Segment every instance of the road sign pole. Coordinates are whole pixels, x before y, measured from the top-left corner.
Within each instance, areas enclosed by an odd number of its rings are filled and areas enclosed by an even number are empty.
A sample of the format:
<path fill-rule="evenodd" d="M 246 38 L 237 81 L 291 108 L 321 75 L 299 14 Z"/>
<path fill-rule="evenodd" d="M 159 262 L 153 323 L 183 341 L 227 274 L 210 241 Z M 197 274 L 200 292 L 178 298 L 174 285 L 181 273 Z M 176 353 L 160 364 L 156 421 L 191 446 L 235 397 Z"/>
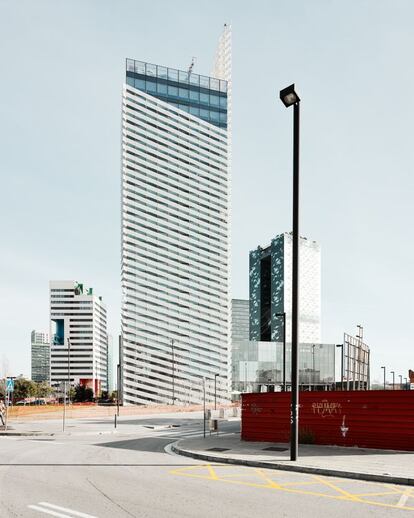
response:
<path fill-rule="evenodd" d="M 7 431 L 8 421 L 8 410 L 10 397 L 10 393 L 11 392 L 7 391 L 6 405 L 5 420 L 5 431 Z"/>

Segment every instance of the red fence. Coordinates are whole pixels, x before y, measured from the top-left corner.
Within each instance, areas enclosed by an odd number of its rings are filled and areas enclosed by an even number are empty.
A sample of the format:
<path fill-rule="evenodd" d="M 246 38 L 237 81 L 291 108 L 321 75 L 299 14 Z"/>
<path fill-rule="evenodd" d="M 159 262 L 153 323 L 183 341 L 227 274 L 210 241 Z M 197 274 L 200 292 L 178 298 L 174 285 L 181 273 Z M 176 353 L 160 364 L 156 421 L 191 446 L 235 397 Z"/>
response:
<path fill-rule="evenodd" d="M 361 391 L 299 392 L 299 442 L 306 443 L 385 449 L 406 450 L 414 450 L 414 391 Z M 242 439 L 247 441 L 290 442 L 290 393 L 242 394 Z"/>

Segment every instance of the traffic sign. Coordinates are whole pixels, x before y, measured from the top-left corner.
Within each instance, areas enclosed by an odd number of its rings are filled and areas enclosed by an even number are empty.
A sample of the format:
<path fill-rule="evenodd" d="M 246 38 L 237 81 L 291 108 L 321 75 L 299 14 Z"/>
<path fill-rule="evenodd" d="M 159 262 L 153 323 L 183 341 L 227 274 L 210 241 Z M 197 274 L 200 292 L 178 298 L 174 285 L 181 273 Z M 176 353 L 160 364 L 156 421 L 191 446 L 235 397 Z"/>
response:
<path fill-rule="evenodd" d="M 6 383 L 6 391 L 9 392 L 13 392 L 14 390 L 14 379 L 10 378 L 7 378 Z"/>

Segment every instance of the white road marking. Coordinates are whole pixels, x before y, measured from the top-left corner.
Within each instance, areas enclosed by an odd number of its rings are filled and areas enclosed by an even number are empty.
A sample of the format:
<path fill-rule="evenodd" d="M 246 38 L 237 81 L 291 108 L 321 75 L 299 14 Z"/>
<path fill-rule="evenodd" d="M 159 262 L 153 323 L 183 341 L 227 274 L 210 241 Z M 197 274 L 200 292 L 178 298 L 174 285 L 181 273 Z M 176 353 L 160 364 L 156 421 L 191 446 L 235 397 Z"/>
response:
<path fill-rule="evenodd" d="M 28 507 L 37 511 L 61 518 L 73 518 L 74 516 L 82 518 L 98 518 L 95 516 L 70 509 L 52 504 L 47 502 L 39 502 L 38 505 L 29 505 Z M 69 514 L 63 514 L 57 511 L 61 511 Z"/>
<path fill-rule="evenodd" d="M 401 496 L 397 504 L 397 507 L 404 507 L 409 497 L 412 496 L 411 491 L 411 489 L 407 489 Z"/>
<path fill-rule="evenodd" d="M 44 514 L 48 514 L 54 516 L 58 518 L 71 518 L 69 515 L 55 512 L 36 505 L 28 505 L 28 509 L 29 508 L 42 513 Z"/>

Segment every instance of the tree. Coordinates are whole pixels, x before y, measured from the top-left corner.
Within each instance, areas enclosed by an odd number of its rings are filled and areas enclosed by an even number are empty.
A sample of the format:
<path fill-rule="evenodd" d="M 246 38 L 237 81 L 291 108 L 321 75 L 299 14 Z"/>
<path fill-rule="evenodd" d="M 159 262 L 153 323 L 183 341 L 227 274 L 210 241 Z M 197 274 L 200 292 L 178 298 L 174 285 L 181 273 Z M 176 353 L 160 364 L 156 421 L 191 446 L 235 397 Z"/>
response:
<path fill-rule="evenodd" d="M 79 384 L 75 386 L 75 392 L 74 401 L 79 402 L 83 402 L 92 401 L 93 399 L 93 390 L 90 388 L 88 388 L 83 385 Z"/>
<path fill-rule="evenodd" d="M 36 396 L 37 392 L 37 384 L 32 381 L 22 377 L 20 377 L 15 379 L 14 385 L 14 389 L 13 398 L 16 399 L 23 399 Z"/>
<path fill-rule="evenodd" d="M 36 383 L 36 397 L 43 398 L 50 396 L 52 394 L 53 390 L 47 382 L 40 382 Z"/>

